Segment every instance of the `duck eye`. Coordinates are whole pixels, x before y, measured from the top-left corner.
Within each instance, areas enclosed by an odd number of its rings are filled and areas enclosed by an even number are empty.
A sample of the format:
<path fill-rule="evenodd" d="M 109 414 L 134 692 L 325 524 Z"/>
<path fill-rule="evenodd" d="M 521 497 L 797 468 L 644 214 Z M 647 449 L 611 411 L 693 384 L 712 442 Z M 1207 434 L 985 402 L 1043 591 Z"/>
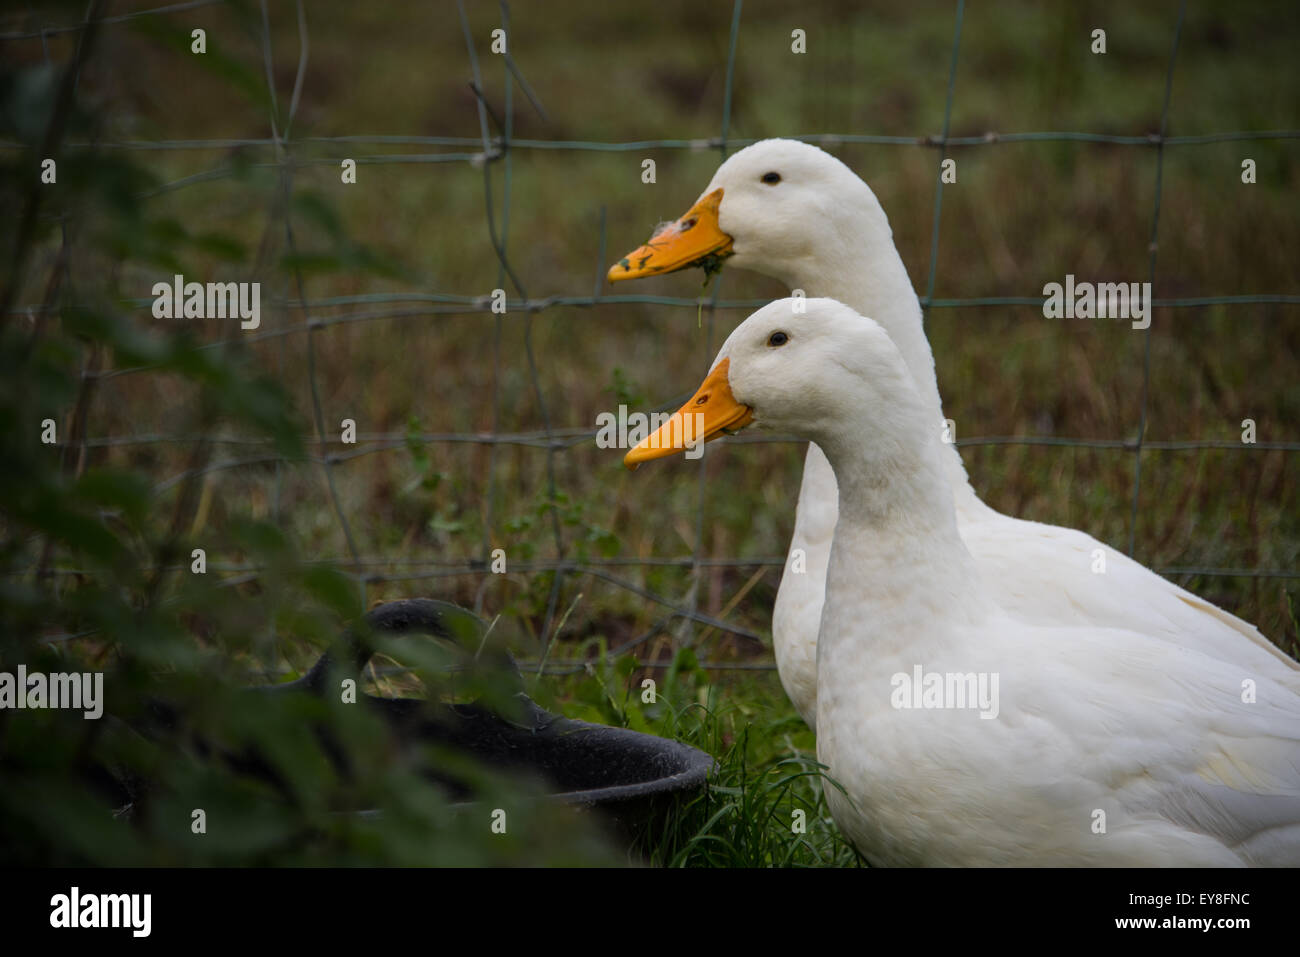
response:
<path fill-rule="evenodd" d="M 781 181 L 781 175 L 777 172 L 771 171 L 766 173 L 761 177 L 761 181 L 766 184 L 775 185 Z"/>
<path fill-rule="evenodd" d="M 771 334 L 767 344 L 771 347 L 778 347 L 785 344 L 788 340 L 788 336 L 785 332 L 778 331 Z"/>

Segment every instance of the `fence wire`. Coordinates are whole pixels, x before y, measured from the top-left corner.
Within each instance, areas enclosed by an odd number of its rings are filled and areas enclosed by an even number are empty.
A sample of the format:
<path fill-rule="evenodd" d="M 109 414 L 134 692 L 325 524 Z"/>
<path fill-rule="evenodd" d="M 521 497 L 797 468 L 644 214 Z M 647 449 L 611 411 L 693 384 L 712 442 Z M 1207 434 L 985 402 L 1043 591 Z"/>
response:
<path fill-rule="evenodd" d="M 543 423 L 540 431 L 500 432 L 502 315 L 494 312 L 491 430 L 459 433 L 360 433 L 357 447 L 344 447 L 326 434 L 315 357 L 315 337 L 326 330 L 357 323 L 490 313 L 490 297 L 432 292 L 338 296 L 310 299 L 300 269 L 294 277 L 296 296 L 273 296 L 268 300 L 279 315 L 299 314 L 301 322 L 241 336 L 244 342 L 279 340 L 281 368 L 287 338 L 304 335 L 317 453 L 305 459 L 321 469 L 348 554 L 314 561 L 339 568 L 358 585 L 365 604 L 367 585 L 480 575 L 475 608 L 479 612 L 490 576 L 491 532 L 497 497 L 497 446 L 512 445 L 545 451 L 547 492 L 556 500 L 555 454 L 595 440 L 596 429 L 554 428 L 539 377 L 532 341 L 533 320 L 547 309 L 632 304 L 697 307 L 707 317 L 702 369 L 712 361 L 715 314 L 720 310 L 755 310 L 767 300 L 720 298 L 721 275 L 708 296 L 690 298 L 652 295 L 602 295 L 606 255 L 605 211 L 602 206 L 594 293 L 531 299 L 508 257 L 513 152 L 520 150 L 619 152 L 650 150 L 716 151 L 720 157 L 758 140 L 730 137 L 734 71 L 744 0 L 734 0 L 729 32 L 722 114 L 717 138 L 606 142 L 513 138 L 515 87 L 545 119 L 545 111 L 511 54 L 503 54 L 504 114 L 497 117 L 484 95 L 481 69 L 462 0 L 456 2 L 478 118 L 480 137 L 361 135 L 290 138 L 310 51 L 304 0 L 296 0 L 299 53 L 291 99 L 280 131 L 267 0 L 260 0 L 262 57 L 270 101 L 270 137 L 68 143 L 65 148 L 140 151 L 265 150 L 273 158 L 240 167 L 278 171 L 285 210 L 285 243 L 291 254 L 295 247 L 290 201 L 295 170 L 338 163 L 333 146 L 415 146 L 441 149 L 425 153 L 380 153 L 353 157 L 359 165 L 466 163 L 482 170 L 485 223 L 498 263 L 498 289 L 514 288 L 506 310 L 525 315 L 525 352 L 530 384 Z M 333 478 L 337 467 L 362 457 L 407 449 L 412 440 L 426 445 L 464 443 L 490 446 L 480 556 L 448 560 L 398 559 L 360 554 Z M 553 559 L 511 563 L 516 572 L 553 574 L 541 637 L 540 661 L 520 663 L 548 673 L 570 673 L 590 666 L 590 661 L 549 659 L 559 598 L 566 576 L 595 579 L 632 593 L 666 610 L 649 630 L 605 652 L 607 658 L 624 654 L 669 631 L 672 620 L 699 625 L 767 646 L 765 637 L 697 610 L 702 568 L 783 568 L 784 556 L 717 558 L 701 554 L 705 516 L 703 460 L 699 464 L 694 548 L 688 556 L 569 560 L 559 516 L 551 509 Z M 1235 131 L 1167 137 L 1173 75 L 1187 7 L 1182 0 L 1173 29 L 1159 132 L 1140 136 L 1052 130 L 950 137 L 965 1 L 957 2 L 941 133 L 910 137 L 851 133 L 808 134 L 794 137 L 826 148 L 861 144 L 937 149 L 939 171 L 950 147 L 975 148 L 1010 143 L 1079 142 L 1155 149 L 1155 186 L 1147 273 L 1154 289 L 1165 149 L 1244 141 L 1297 139 L 1300 130 Z M 1132 556 L 1142 487 L 1142 451 L 1219 449 L 1298 452 L 1300 442 L 1146 441 L 1151 366 L 1151 326 L 1145 328 L 1138 432 L 1130 439 L 1011 436 L 978 436 L 955 440 L 957 447 L 1028 445 L 1124 450 L 1134 455 L 1128 550 Z M 944 182 L 936 171 L 936 188 L 923 310 L 993 306 L 1042 307 L 1045 297 L 935 298 Z M 78 439 L 77 448 L 115 448 L 154 444 L 270 445 L 270 440 L 223 436 L 144 433 Z M 614 573 L 610 569 L 658 567 L 689 568 L 691 584 L 680 600 L 661 595 Z M 228 457 L 169 477 L 154 487 L 160 493 L 194 476 L 261 465 L 276 467 L 276 509 L 285 460 L 269 452 Z M 1300 295 L 1258 294 L 1152 299 L 1152 308 L 1186 308 L 1216 305 L 1300 304 Z M 1154 569 L 1170 576 L 1300 579 L 1300 570 L 1172 566 Z M 141 200 L 236 175 L 228 163 L 171 181 L 140 195 Z M 227 0 L 196 0 L 96 19 L 97 26 L 222 4 Z M 0 42 L 39 39 L 86 30 L 89 21 L 0 34 Z M 263 569 L 255 565 L 211 563 L 227 588 L 255 580 Z M 700 666 L 712 670 L 775 670 L 774 662 L 705 661 Z M 88 365 L 82 377 L 90 381 L 149 372 L 148 365 L 98 371 Z M 787 435 L 738 435 L 731 443 L 796 442 Z M 11 309 L 11 314 L 37 318 L 53 307 L 35 303 Z M 350 306 L 380 307 L 320 317 L 318 310 Z M 492 166 L 503 169 L 500 203 L 494 196 Z M 501 27 L 510 35 L 510 7 L 500 0 Z M 151 298 L 122 301 L 124 309 L 149 309 Z M 90 632 L 47 637 L 54 642 L 90 636 Z M 51 575 L 84 575 L 79 569 L 54 568 Z M 685 394 L 662 404 L 658 410 L 677 408 Z M 21 143 L 0 142 L 0 149 L 23 150 Z M 225 343 L 212 341 L 195 348 L 219 348 Z"/>

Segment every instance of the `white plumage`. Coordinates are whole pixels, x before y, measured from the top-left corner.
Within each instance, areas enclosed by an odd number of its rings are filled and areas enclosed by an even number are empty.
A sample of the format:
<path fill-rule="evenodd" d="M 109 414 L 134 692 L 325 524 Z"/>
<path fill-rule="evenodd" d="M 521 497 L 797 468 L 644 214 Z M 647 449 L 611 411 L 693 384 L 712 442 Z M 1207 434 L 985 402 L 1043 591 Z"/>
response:
<path fill-rule="evenodd" d="M 754 424 L 807 437 L 825 451 L 838 479 L 838 522 L 830 549 L 816 655 L 818 756 L 846 792 L 825 788 L 832 812 L 843 832 L 872 863 L 887 865 L 1295 865 L 1300 863 L 1300 702 L 1293 665 L 1261 647 L 1253 629 L 1186 596 L 1135 564 L 1118 564 L 1120 593 L 1071 586 L 1076 574 L 1071 557 L 1089 539 L 1066 530 L 1010 522 L 1007 532 L 969 534 L 953 506 L 951 452 L 933 439 L 934 405 L 883 328 L 836 301 L 821 299 L 795 315 L 791 299 L 771 303 L 740 324 L 719 352 L 734 401 L 752 409 Z M 998 701 L 991 719 L 972 707 L 900 708 L 898 677 L 918 669 L 934 674 L 997 676 Z M 1002 604 L 1020 597 L 1020 608 L 1053 613 L 1056 621 L 1030 621 Z M 1052 584 L 1059 604 L 1033 604 L 1034 590 Z M 1010 549 L 972 557 L 971 541 Z M 1013 586 L 989 575 L 990 567 L 1021 578 Z M 1034 552 L 1014 551 L 1011 536 L 1020 536 Z M 1184 632 L 1188 614 L 1204 628 Z M 783 345 L 772 346 L 777 330 L 789 334 Z"/>
<path fill-rule="evenodd" d="M 1015 519 L 992 510 L 977 499 L 955 448 L 941 444 L 942 412 L 931 350 L 924 334 L 919 303 L 893 241 L 888 219 L 870 188 L 841 162 L 818 148 L 792 140 L 765 140 L 736 153 L 719 168 L 704 195 L 723 189 L 717 224 L 732 239 L 732 264 L 771 276 L 809 296 L 831 296 L 878 322 L 900 350 L 924 412 L 924 426 L 950 490 L 960 534 L 993 600 L 1010 615 L 1029 623 L 1134 629 L 1255 672 L 1268 672 L 1293 689 L 1300 689 L 1300 670 L 1257 629 L 1161 577 L 1081 531 Z M 820 448 L 810 444 L 789 552 L 805 555 L 806 573 L 792 574 L 788 560 L 774 608 L 773 635 L 779 672 L 786 691 L 805 720 L 813 726 L 817 709 L 816 643 L 830 549 L 838 511 L 835 478 Z M 1104 552 L 1105 574 L 1093 573 L 1095 550 Z"/>

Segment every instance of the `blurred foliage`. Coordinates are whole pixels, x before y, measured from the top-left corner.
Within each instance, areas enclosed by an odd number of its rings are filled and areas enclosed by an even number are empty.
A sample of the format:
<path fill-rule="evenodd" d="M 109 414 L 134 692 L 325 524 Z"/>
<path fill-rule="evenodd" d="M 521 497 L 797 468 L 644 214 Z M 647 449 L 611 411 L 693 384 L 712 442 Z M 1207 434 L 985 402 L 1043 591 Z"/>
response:
<path fill-rule="evenodd" d="M 0 317 L 0 671 L 104 674 L 104 716 L 90 721 L 78 710 L 0 710 L 0 861 L 7 865 L 589 864 L 621 861 L 596 821 L 542 800 L 543 782 L 493 770 L 461 752 L 400 739 L 376 710 L 294 688 L 275 693 L 247 690 L 303 669 L 364 610 L 357 583 L 328 564 L 310 562 L 273 514 L 258 518 L 231 501 L 219 526 L 206 522 L 215 439 L 229 429 L 262 441 L 287 469 L 311 468 L 301 443 L 309 422 L 283 387 L 226 328 L 224 339 L 190 323 L 159 324 L 135 319 L 125 304 L 139 287 L 120 278 L 147 273 L 201 275 L 215 262 L 223 279 L 267 280 L 300 270 L 400 272 L 346 235 L 324 196 L 299 193 L 292 208 L 331 242 L 322 252 L 273 255 L 285 223 L 274 192 L 263 197 L 269 213 L 260 250 L 228 234 L 193 231 L 140 199 L 157 180 L 126 155 L 93 149 L 64 153 L 56 142 L 57 183 L 40 185 L 38 145 L 61 110 L 68 128 L 86 136 L 95 124 L 86 102 L 58 95 L 60 77 L 49 67 L 10 70 L 0 77 L 0 137 L 27 145 L 6 155 L 0 185 L 7 210 L 35 209 L 30 232 L 10 232 L 4 304 L 39 301 L 41 308 Z M 160 401 L 186 410 L 193 441 L 183 472 L 170 481 L 128 462 L 96 464 L 85 443 L 87 407 L 94 402 L 99 371 L 143 366 L 167 387 Z M 488 659 L 479 629 L 446 646 L 413 637 L 373 641 L 376 651 L 413 669 L 403 681 L 432 702 L 473 700 L 508 714 L 514 698 L 499 669 L 452 667 Z M 256 574 L 230 577 L 192 571 L 196 547 L 213 566 L 248 565 Z M 232 69 L 232 82 L 266 100 L 256 74 Z M 490 811 L 507 809 L 507 833 L 492 833 Z M 191 829 L 196 809 L 206 817 L 202 834 Z M 58 441 L 41 441 L 51 421 Z M 422 772 L 435 767 L 442 784 Z"/>

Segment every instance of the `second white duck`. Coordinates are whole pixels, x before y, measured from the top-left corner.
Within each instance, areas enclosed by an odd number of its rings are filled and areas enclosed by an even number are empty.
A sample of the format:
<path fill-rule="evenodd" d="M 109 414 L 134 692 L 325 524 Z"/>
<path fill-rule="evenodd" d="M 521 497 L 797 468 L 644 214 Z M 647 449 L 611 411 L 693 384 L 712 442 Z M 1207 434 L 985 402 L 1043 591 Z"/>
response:
<path fill-rule="evenodd" d="M 1025 623 L 998 606 L 999 584 L 986 579 L 959 534 L 944 449 L 931 440 L 933 408 L 917 388 L 902 355 L 881 326 L 836 301 L 821 299 L 795 314 L 793 299 L 774 302 L 749 317 L 728 337 L 706 382 L 665 426 L 626 455 L 629 466 L 752 423 L 816 441 L 838 477 L 838 519 L 829 558 L 817 653 L 817 754 L 842 791 L 827 785 L 827 802 L 840 829 L 870 862 L 881 865 L 1019 865 L 1220 866 L 1300 864 L 1300 694 L 1283 683 L 1293 672 L 1240 633 L 1216 642 L 1208 654 L 1160 627 L 1121 629 L 1075 619 L 1074 625 Z"/>

